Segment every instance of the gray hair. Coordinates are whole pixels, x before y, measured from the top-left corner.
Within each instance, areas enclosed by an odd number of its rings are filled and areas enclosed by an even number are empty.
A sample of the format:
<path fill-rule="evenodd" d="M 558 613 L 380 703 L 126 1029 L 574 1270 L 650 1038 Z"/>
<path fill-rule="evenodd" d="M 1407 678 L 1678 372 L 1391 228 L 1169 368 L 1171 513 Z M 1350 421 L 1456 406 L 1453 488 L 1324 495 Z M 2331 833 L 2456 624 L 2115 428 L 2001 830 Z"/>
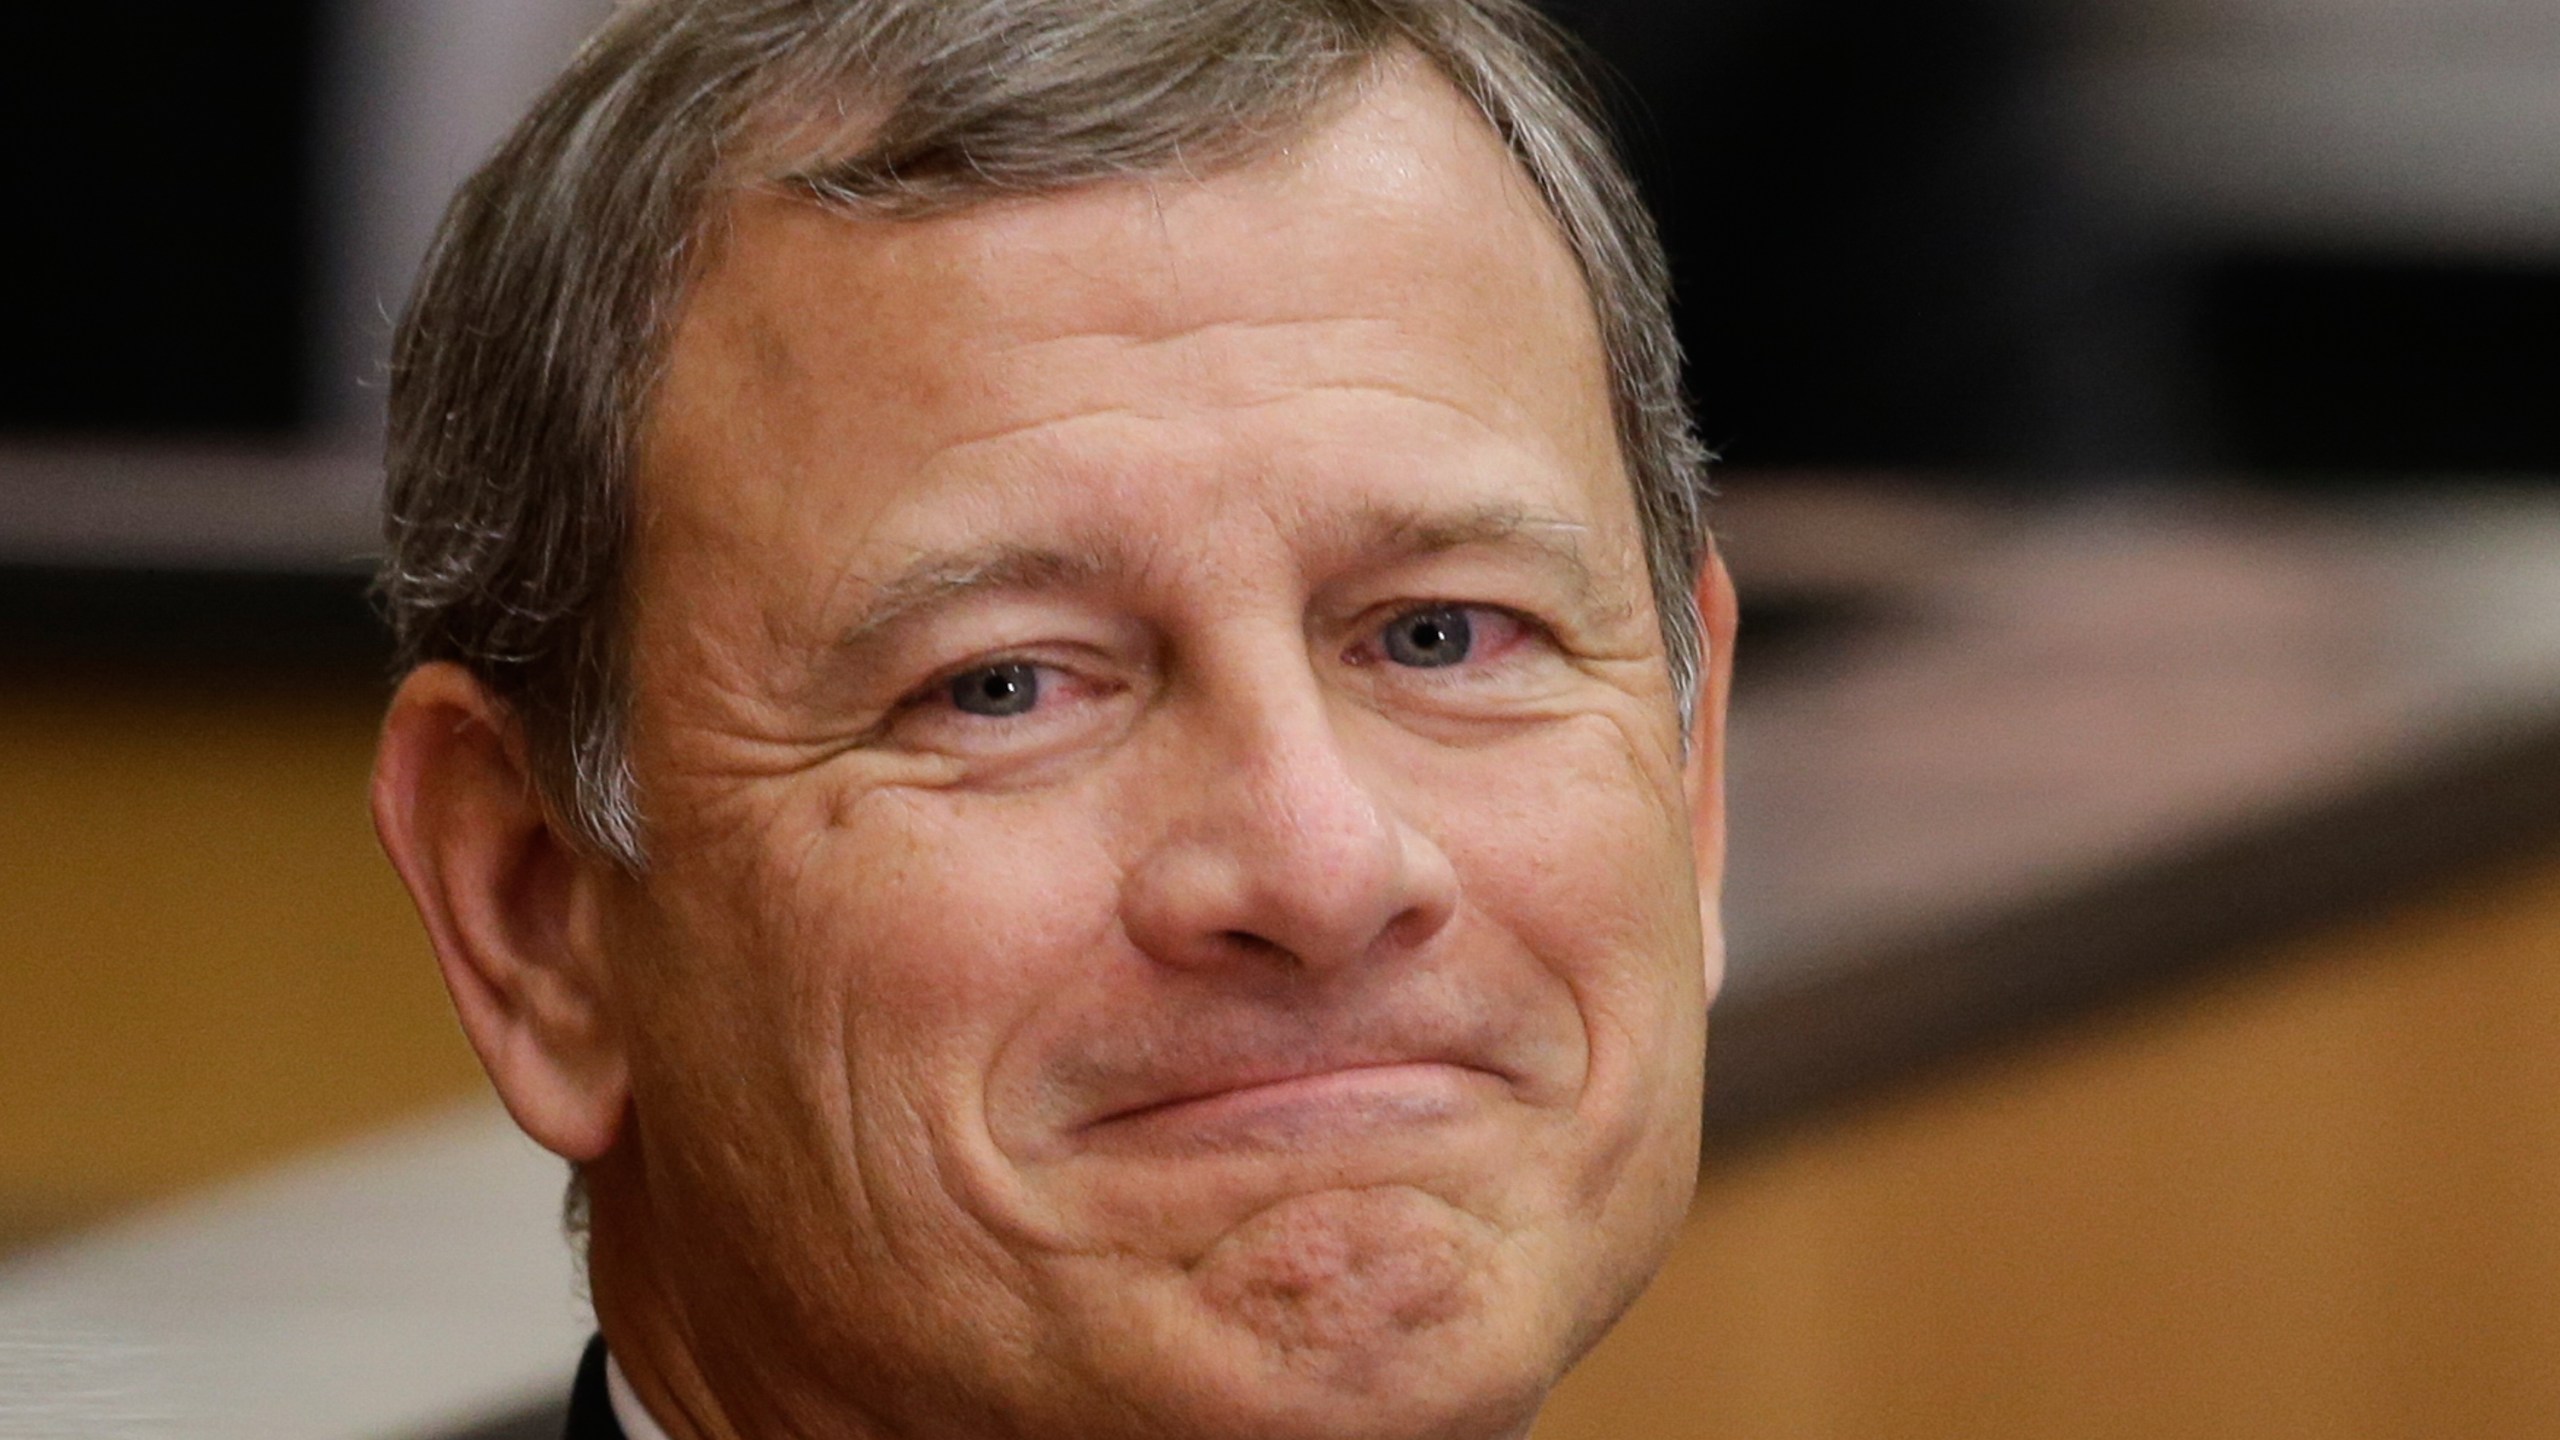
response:
<path fill-rule="evenodd" d="M 723 197 L 774 186 L 850 212 L 901 217 L 1124 177 L 1201 172 L 1270 150 L 1309 126 L 1385 56 L 1413 52 L 1457 86 L 1508 144 L 1575 252 L 1595 307 L 1676 693 L 1690 716 L 1701 685 L 1702 641 L 1693 588 L 1706 552 L 1704 462 L 1683 393 L 1664 262 L 1651 222 L 1601 129 L 1570 44 L 1524 0 L 628 0 L 452 202 L 395 339 L 390 395 L 385 563 L 378 583 L 404 668 L 446 659 L 475 671 L 521 719 L 542 801 L 582 842 L 636 870 L 645 858 L 640 810 L 625 751 L 618 615 L 639 439 L 686 286 L 703 267 Z"/>

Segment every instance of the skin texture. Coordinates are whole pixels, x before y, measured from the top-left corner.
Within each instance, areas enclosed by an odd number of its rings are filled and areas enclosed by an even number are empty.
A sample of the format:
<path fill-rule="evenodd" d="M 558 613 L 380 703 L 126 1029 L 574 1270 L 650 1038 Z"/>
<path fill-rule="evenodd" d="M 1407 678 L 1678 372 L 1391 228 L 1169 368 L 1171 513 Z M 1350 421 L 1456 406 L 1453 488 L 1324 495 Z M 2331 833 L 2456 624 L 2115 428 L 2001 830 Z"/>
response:
<path fill-rule="evenodd" d="M 467 1030 L 519 1124 L 587 1171 L 594 1198 L 593 1289 L 608 1340 L 673 1435 L 1488 1436 L 1524 1433 L 1548 1387 L 1634 1296 L 1666 1247 L 1692 1189 L 1705 1008 L 1719 972 L 1720 748 L 1731 595 L 1709 564 L 1710 695 L 1684 750 L 1588 301 L 1568 251 L 1497 139 L 1454 93 L 1419 69 L 1389 67 L 1342 113 L 1277 156 L 1210 178 L 1119 184 L 908 222 L 855 221 L 777 196 L 742 197 L 681 319 L 649 434 L 630 594 L 633 753 L 653 863 L 637 878 L 576 852 L 528 797 L 522 740 L 502 706 L 453 666 L 412 675 L 389 718 L 374 798 L 385 843 L 419 901 Z M 1020 714 L 967 712 L 1012 683 Z"/>

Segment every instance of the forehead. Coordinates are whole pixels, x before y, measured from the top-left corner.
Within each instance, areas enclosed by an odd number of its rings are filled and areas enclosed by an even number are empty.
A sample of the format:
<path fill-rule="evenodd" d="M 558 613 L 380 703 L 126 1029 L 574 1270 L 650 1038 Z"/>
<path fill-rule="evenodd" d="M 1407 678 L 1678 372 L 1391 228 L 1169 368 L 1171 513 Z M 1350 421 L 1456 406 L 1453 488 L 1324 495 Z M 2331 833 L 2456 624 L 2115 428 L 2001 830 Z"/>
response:
<path fill-rule="evenodd" d="M 1212 415 L 1234 430 L 1262 411 L 1315 454 L 1330 439 L 1309 396 L 1401 397 L 1415 440 L 1497 437 L 1570 474 L 1602 473 L 1623 493 L 1602 350 L 1579 268 L 1532 185 L 1480 115 L 1432 72 L 1414 63 L 1387 68 L 1334 117 L 1260 159 L 1203 177 L 1168 175 L 982 205 L 927 219 L 856 219 L 777 194 L 742 195 L 725 214 L 711 267 L 686 302 L 649 428 L 642 489 L 644 512 L 665 525 L 785 543 L 849 507 L 873 511 L 966 452 L 1099 416 L 1162 420 L 1176 443 L 1185 417 Z"/>

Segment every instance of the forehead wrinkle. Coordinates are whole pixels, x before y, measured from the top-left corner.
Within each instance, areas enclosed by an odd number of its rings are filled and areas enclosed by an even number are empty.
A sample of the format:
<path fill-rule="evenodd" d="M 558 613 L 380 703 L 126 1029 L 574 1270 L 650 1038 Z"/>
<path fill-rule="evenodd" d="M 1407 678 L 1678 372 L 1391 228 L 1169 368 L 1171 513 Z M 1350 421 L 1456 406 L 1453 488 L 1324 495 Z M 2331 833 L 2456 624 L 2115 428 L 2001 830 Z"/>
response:
<path fill-rule="evenodd" d="M 1127 404 L 1064 407 L 1056 412 L 1008 422 L 960 437 L 936 447 L 926 469 L 938 467 L 969 451 L 1018 439 L 1062 426 L 1101 419 L 1157 420 L 1167 418 L 1164 412 Z"/>
<path fill-rule="evenodd" d="M 1071 330 L 1067 333 L 1013 337 L 995 349 L 997 354 L 1009 354 L 1052 346 L 1097 343 L 1140 349 L 1209 339 L 1236 332 L 1253 333 L 1299 329 L 1335 329 L 1349 327 L 1372 327 L 1400 331 L 1399 322 L 1388 316 L 1355 314 L 1314 314 L 1301 316 L 1236 317 L 1169 324 L 1159 330 L 1135 326 Z"/>
<path fill-rule="evenodd" d="M 1309 395 L 1368 395 L 1393 397 L 1445 410 L 1508 441 L 1512 439 L 1488 418 L 1456 400 L 1420 384 L 1379 374 L 1321 381 L 1277 376 L 1266 384 L 1248 386 L 1238 379 L 1234 388 L 1252 393 L 1200 407 L 1246 412 L 1284 405 Z M 1374 327 L 1396 335 L 1403 331 L 1396 321 L 1382 317 L 1329 317 L 1304 319 L 1219 321 L 1157 336 L 1135 332 L 1095 332 L 1013 341 L 998 348 L 997 354 L 1010 357 L 1058 346 L 1106 345 L 1122 351 L 1150 349 L 1229 332 L 1249 332 L 1296 328 Z M 935 447 L 939 458 L 1087 419 L 1112 418 L 1163 420 L 1178 418 L 1186 407 L 1170 404 L 1148 407 L 1125 403 L 1091 404 L 1067 403 L 1050 412 L 1008 421 L 949 440 Z M 1074 358 L 1049 363 L 1061 369 L 1074 369 Z"/>
<path fill-rule="evenodd" d="M 1169 347 L 1205 345 L 1234 338 L 1297 331 L 1330 332 L 1376 330 L 1391 342 L 1402 337 L 1405 327 L 1395 318 L 1378 315 L 1320 315 L 1218 319 L 1169 324 L 1160 328 L 1133 326 L 1098 327 L 1044 335 L 1016 335 L 991 348 L 991 357 L 1000 360 L 1045 365 L 1077 362 L 1081 350 L 1104 347 L 1116 354 L 1161 350 Z M 1056 361 L 1028 359 L 1035 354 L 1065 351 L 1067 359 Z"/>

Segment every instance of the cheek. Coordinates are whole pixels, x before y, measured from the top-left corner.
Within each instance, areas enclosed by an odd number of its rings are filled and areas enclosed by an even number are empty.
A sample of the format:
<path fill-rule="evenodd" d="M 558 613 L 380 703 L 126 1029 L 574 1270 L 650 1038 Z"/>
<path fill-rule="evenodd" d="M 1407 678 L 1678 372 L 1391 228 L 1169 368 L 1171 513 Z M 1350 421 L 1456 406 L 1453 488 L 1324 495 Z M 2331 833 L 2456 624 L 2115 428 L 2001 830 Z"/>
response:
<path fill-rule="evenodd" d="M 864 1043 L 844 1047 L 855 1066 L 960 1059 L 979 1039 L 1002 1032 L 1112 926 L 1116 873 L 1098 840 L 1093 806 L 1083 801 L 859 788 L 819 772 L 772 783 L 755 804 L 728 806 L 720 822 L 685 836 L 683 874 L 664 877 L 680 898 L 677 920 L 697 1002 L 716 1005 L 743 991 L 761 994 L 765 1023 L 781 1022 L 798 1043 L 852 1026 Z"/>
<path fill-rule="evenodd" d="M 1116 883 L 1089 805 L 1023 796 L 886 792 L 869 797 L 838 821 L 813 849 L 803 886 L 822 918 L 817 927 L 839 944 L 844 974 L 841 1012 L 872 1033 L 880 1052 L 936 1046 L 947 1060 L 984 1062 L 995 1045 L 1078 971 L 1112 931 Z"/>
<path fill-rule="evenodd" d="M 825 969 L 825 991 L 808 994 L 806 1023 L 828 1031 L 841 1073 L 811 1077 L 833 1107 L 846 1162 L 889 1215 L 973 1221 L 1008 1231 L 1036 1223 L 1022 1215 L 995 1150 L 991 1092 L 1012 1053 L 1064 1004 L 1087 991 L 1116 931 L 1116 872 L 1103 853 L 1093 804 L 1080 798 L 879 790 L 840 810 L 810 849 L 795 889 L 812 961 Z"/>
<path fill-rule="evenodd" d="M 1555 1176 L 1576 1175 L 1586 1197 L 1615 1188 L 1630 1172 L 1682 1166 L 1702 1085 L 1706 1001 L 1699 896 L 1676 760 L 1654 765 L 1618 726 L 1595 720 L 1543 736 L 1535 754 L 1519 753 L 1479 767 L 1463 784 L 1454 776 L 1438 778 L 1432 793 L 1449 798 L 1433 828 L 1466 887 L 1467 902 L 1543 968 L 1567 998 L 1581 1033 L 1583 1061 L 1571 1129 L 1553 1137 L 1573 1158 L 1558 1154 Z"/>
<path fill-rule="evenodd" d="M 978 1105 L 990 1059 L 1097 946 L 1113 924 L 1113 875 L 1094 837 L 1090 806 L 879 789 L 852 796 L 818 772 L 775 785 L 733 822 L 689 833 L 650 880 L 660 932 L 634 948 L 646 952 L 644 1039 L 665 1087 L 756 1091 L 719 1097 L 752 1130 L 767 1126 L 778 1086 L 789 1088 L 788 1107 L 831 1133 L 835 1147 L 919 1147 Z M 858 1110 L 864 1135 L 851 1136 Z"/>
<path fill-rule="evenodd" d="M 1438 812 L 1433 834 L 1457 867 L 1471 902 L 1569 983 L 1593 1025 L 1677 1020 L 1683 977 L 1697 974 L 1700 945 L 1697 886 L 1677 770 L 1650 763 L 1620 727 L 1594 717 L 1541 735 L 1536 746 L 1488 754 L 1461 774 L 1436 777 L 1425 793 Z"/>
<path fill-rule="evenodd" d="M 737 1237 L 717 1247 L 741 1274 L 769 1267 L 774 1293 L 802 1295 L 816 1324 L 830 1293 L 871 1293 L 890 1275 L 921 1296 L 918 1276 L 955 1270 L 999 1274 L 985 1222 L 1014 1207 L 992 1174 L 985 1110 L 987 1078 L 1007 1044 L 1063 989 L 1110 919 L 1108 874 L 1089 863 L 1094 841 L 1031 809 L 883 790 L 849 803 L 814 790 L 762 807 L 754 827 L 735 827 L 651 876 L 650 932 L 616 937 L 646 956 L 633 1099 L 653 1165 L 683 1166 L 654 1182 L 687 1223 Z"/>
<path fill-rule="evenodd" d="M 1429 793 L 1443 798 L 1430 827 L 1463 879 L 1468 904 L 1547 972 L 1580 1030 L 1584 1062 L 1569 1110 L 1525 1135 L 1510 1169 L 1513 1211 L 1533 1218 L 1534 1246 L 1553 1274 L 1593 1277 L 1599 1299 L 1585 1318 L 1599 1324 L 1631 1295 L 1675 1230 L 1694 1183 L 1705 1042 L 1704 939 L 1677 750 L 1644 745 L 1643 736 L 1597 715 L 1553 730 L 1507 754 L 1471 757 L 1468 775 L 1430 775 Z"/>

